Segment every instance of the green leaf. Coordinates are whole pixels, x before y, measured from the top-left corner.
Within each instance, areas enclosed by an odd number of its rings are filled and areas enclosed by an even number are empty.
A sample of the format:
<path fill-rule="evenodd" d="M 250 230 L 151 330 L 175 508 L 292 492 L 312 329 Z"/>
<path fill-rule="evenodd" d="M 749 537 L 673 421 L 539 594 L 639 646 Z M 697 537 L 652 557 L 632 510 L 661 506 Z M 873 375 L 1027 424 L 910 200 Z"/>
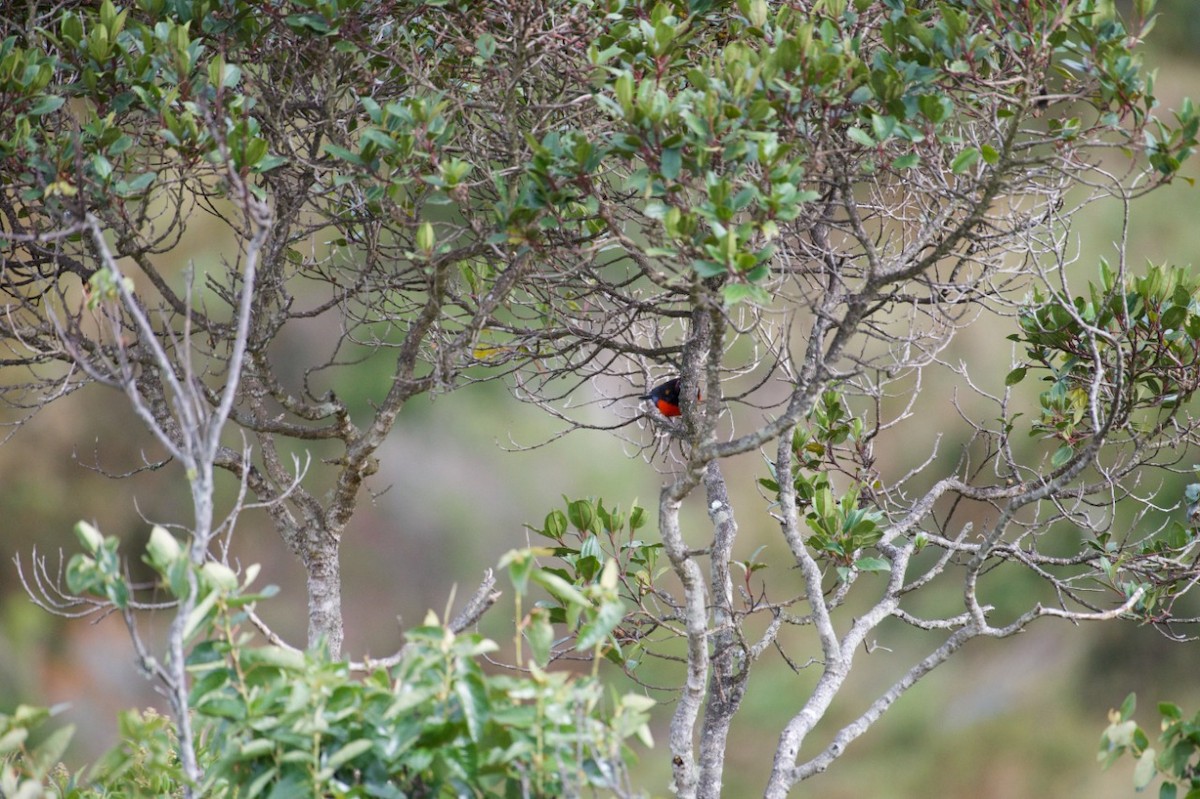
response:
<path fill-rule="evenodd" d="M 485 61 L 490 60 L 495 54 L 497 47 L 495 38 L 491 34 L 483 33 L 475 41 L 476 54 L 481 59 Z"/>
<path fill-rule="evenodd" d="M 431 222 L 425 221 L 418 226 L 415 242 L 418 250 L 427 255 L 432 254 L 436 243 L 436 234 Z"/>
<path fill-rule="evenodd" d="M 187 617 L 183 630 L 183 639 L 188 640 L 205 623 L 208 614 L 213 608 L 219 596 L 218 591 L 210 591 L 193 609 Z"/>
<path fill-rule="evenodd" d="M 891 570 L 891 563 L 884 558 L 872 556 L 860 557 L 855 561 L 855 565 L 860 571 L 867 572 L 887 572 Z"/>
<path fill-rule="evenodd" d="M 242 71 L 237 65 L 231 64 L 224 64 L 221 71 L 220 80 L 222 87 L 229 88 L 235 87 L 241 79 Z"/>
<path fill-rule="evenodd" d="M 593 618 L 581 628 L 576 646 L 580 650 L 590 649 L 600 644 L 616 627 L 623 620 L 625 613 L 625 605 L 621 600 L 615 599 L 603 603 Z"/>
<path fill-rule="evenodd" d="M 1065 465 L 1070 461 L 1074 454 L 1074 448 L 1069 445 L 1063 445 L 1054 453 L 1051 459 L 1051 464 L 1052 468 L 1057 469 Z"/>
<path fill-rule="evenodd" d="M 660 163 L 661 169 L 661 173 L 666 180 L 675 180 L 679 175 L 681 171 L 681 148 L 676 147 L 663 150 Z"/>
<path fill-rule="evenodd" d="M 10 730 L 2 736 L 0 736 L 0 755 L 4 755 L 16 749 L 22 745 L 28 736 L 28 730 L 21 727 L 17 727 Z"/>
<path fill-rule="evenodd" d="M 61 761 L 75 730 L 75 725 L 66 725 L 47 736 L 36 748 L 33 753 L 33 766 L 36 774 L 48 774 L 52 768 Z"/>
<path fill-rule="evenodd" d="M 54 95 L 41 95 L 29 110 L 28 114 L 32 116 L 40 116 L 51 113 L 59 109 L 65 102 L 65 98 Z"/>
<path fill-rule="evenodd" d="M 1145 750 L 1139 758 L 1135 767 L 1133 775 L 1133 781 L 1135 790 L 1140 791 L 1146 788 L 1154 778 L 1157 772 L 1155 761 L 1156 752 L 1154 748 L 1150 747 Z"/>
<path fill-rule="evenodd" d="M 715 261 L 698 259 L 692 262 L 692 268 L 700 278 L 706 278 L 716 277 L 728 273 L 728 268 L 723 264 Z"/>
<path fill-rule="evenodd" d="M 90 554 L 95 555 L 102 545 L 104 541 L 102 534 L 91 524 L 81 520 L 74 526 L 74 531 L 84 550 Z"/>
<path fill-rule="evenodd" d="M 1183 305 L 1174 305 L 1163 312 L 1160 321 L 1161 326 L 1165 329 L 1172 330 L 1176 330 L 1180 328 L 1187 317 L 1188 308 Z"/>
<path fill-rule="evenodd" d="M 554 631 L 547 611 L 543 608 L 536 608 L 530 615 L 530 621 L 526 628 L 526 639 L 529 643 L 532 657 L 536 663 L 543 666 L 548 664 L 554 637 Z"/>
<path fill-rule="evenodd" d="M 164 528 L 156 524 L 152 529 L 149 541 L 146 547 L 146 561 L 158 571 L 165 574 L 168 569 L 182 554 L 182 550 L 178 541 Z"/>
<path fill-rule="evenodd" d="M 117 181 L 113 188 L 114 192 L 119 196 L 123 198 L 128 198 L 136 196 L 142 193 L 157 177 L 156 173 L 149 172 L 141 174 L 132 180 L 127 181 L 123 180 Z"/>
<path fill-rule="evenodd" d="M 389 153 L 397 152 L 400 148 L 399 143 L 384 131 L 374 128 L 367 128 L 361 132 L 358 143 L 361 148 L 365 148 L 368 143 L 376 145 L 382 150 Z"/>
<path fill-rule="evenodd" d="M 531 553 L 524 557 L 513 557 L 508 560 L 509 577 L 518 596 L 523 596 L 527 591 L 529 579 L 536 562 Z M 505 563 L 501 563 L 502 568 Z"/>
<path fill-rule="evenodd" d="M 309 31 L 322 35 L 330 33 L 331 29 L 329 22 L 322 16 L 314 13 L 300 14 L 291 14 L 285 18 L 285 23 L 294 30 L 302 32 L 306 29 Z"/>
<path fill-rule="evenodd" d="M 262 666 L 292 671 L 302 671 L 306 664 L 304 653 L 299 651 L 272 645 L 265 645 L 242 650 L 240 660 L 243 666 L 247 668 Z"/>
<path fill-rule="evenodd" d="M 1178 705 L 1170 702 L 1162 702 L 1158 704 L 1158 712 L 1166 719 L 1177 721 L 1183 719 L 1182 711 Z"/>
<path fill-rule="evenodd" d="M 228 593 L 236 590 L 238 585 L 237 575 L 227 565 L 214 561 L 203 563 L 200 573 L 206 583 L 222 593 Z"/>
<path fill-rule="evenodd" d="M 580 547 L 579 552 L 581 557 L 588 557 L 596 559 L 598 561 L 605 556 L 600 545 L 598 536 L 594 535 L 589 535 L 583 541 Z"/>
<path fill-rule="evenodd" d="M 275 750 L 276 743 L 272 740 L 268 738 L 259 738 L 247 742 L 240 746 L 234 755 L 234 760 L 239 762 L 250 760 L 270 754 Z"/>
<path fill-rule="evenodd" d="M 967 171 L 979 161 L 981 157 L 980 151 L 974 148 L 969 148 L 959 153 L 954 159 L 951 164 L 951 169 L 954 174 L 961 174 Z"/>
<path fill-rule="evenodd" d="M 110 161 L 102 154 L 97 153 L 92 159 L 92 165 L 97 177 L 101 180 L 106 180 L 113 174 L 113 167 Z"/>
<path fill-rule="evenodd" d="M 532 579 L 543 586 L 551 594 L 566 604 L 587 607 L 592 606 L 592 602 L 577 589 L 561 577 L 544 569 L 538 569 L 532 572 Z"/>
<path fill-rule="evenodd" d="M 325 770 L 329 770 L 330 776 L 339 768 L 359 756 L 371 750 L 374 745 L 374 739 L 364 738 L 351 741 L 329 756 L 325 762 Z M 460 685 L 466 681 L 460 681 Z"/>
<path fill-rule="evenodd" d="M 1025 378 L 1027 371 L 1027 367 L 1018 367 L 1008 373 L 1005 379 L 1005 386 L 1012 386 L 1018 384 Z"/>
<path fill-rule="evenodd" d="M 921 161 L 920 155 L 916 153 L 910 153 L 905 155 L 897 157 L 892 163 L 893 169 L 899 170 L 903 170 L 915 167 L 919 165 Z"/>
<path fill-rule="evenodd" d="M 594 504 L 590 500 L 581 499 L 573 501 L 568 504 L 567 515 L 572 525 L 581 532 L 592 532 L 596 516 Z"/>
<path fill-rule="evenodd" d="M 1122 721 L 1129 720 L 1133 715 L 1136 709 L 1136 693 L 1131 692 L 1124 700 L 1119 710 L 1119 714 Z"/>
<path fill-rule="evenodd" d="M 261 174 L 282 166 L 288 163 L 289 159 L 278 155 L 268 154 L 259 159 L 256 164 L 252 167 L 252 171 L 257 174 Z"/>
<path fill-rule="evenodd" d="M 869 133 L 857 127 L 850 127 L 847 131 L 847 137 L 852 141 L 866 147 L 873 147 L 876 143 Z"/>
<path fill-rule="evenodd" d="M 72 593 L 79 594 L 90 592 L 102 581 L 98 575 L 97 565 L 94 559 L 82 553 L 75 553 L 68 562 L 66 574 L 67 587 Z"/>
<path fill-rule="evenodd" d="M 555 539 L 560 539 L 566 531 L 568 526 L 568 521 L 565 515 L 559 510 L 555 509 L 548 513 L 544 520 L 543 535 Z"/>
<path fill-rule="evenodd" d="M 365 163 L 359 154 L 340 146 L 329 143 L 325 143 L 322 148 L 324 152 L 341 160 L 360 166 L 365 166 Z"/>
<path fill-rule="evenodd" d="M 723 291 L 724 300 L 727 305 L 733 305 L 744 302 L 762 307 L 771 304 L 771 295 L 761 285 L 742 283 L 731 283 L 724 286 Z"/>
<path fill-rule="evenodd" d="M 483 737 L 484 724 L 488 714 L 489 706 L 486 689 L 480 676 L 476 673 L 469 673 L 460 676 L 455 685 L 455 689 L 467 726 L 469 736 L 472 741 L 479 742 Z"/>
<path fill-rule="evenodd" d="M 891 137 L 897 126 L 897 120 L 892 115 L 886 115 L 874 114 L 871 119 L 874 139 L 879 142 L 883 142 Z"/>

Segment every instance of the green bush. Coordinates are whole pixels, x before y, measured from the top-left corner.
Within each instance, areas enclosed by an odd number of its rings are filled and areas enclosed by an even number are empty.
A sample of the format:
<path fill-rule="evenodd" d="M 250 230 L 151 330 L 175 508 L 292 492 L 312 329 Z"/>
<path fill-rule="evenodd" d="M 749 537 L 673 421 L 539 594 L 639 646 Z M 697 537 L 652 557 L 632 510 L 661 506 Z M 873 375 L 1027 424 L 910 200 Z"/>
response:
<path fill-rule="evenodd" d="M 255 568 L 241 582 L 213 561 L 196 568 L 163 527 L 154 529 L 145 559 L 162 575 L 164 587 L 177 596 L 196 585 L 201 597 L 186 626 L 193 645 L 187 658 L 188 704 L 203 783 L 189 787 L 180 762 L 175 721 L 152 711 L 123 713 L 120 722 L 121 744 L 90 769 L 72 776 L 59 762 L 73 730 L 64 726 L 35 745 L 30 742 L 52 714 L 49 709 L 24 707 L 0 719 L 0 795 L 11 799 L 180 796 L 233 797 L 378 797 L 386 799 L 449 797 L 570 797 L 584 795 L 626 795 L 627 740 L 635 736 L 650 744 L 647 712 L 653 701 L 637 695 L 607 697 L 596 677 L 546 671 L 530 660 L 528 671 L 489 675 L 483 668 L 484 657 L 499 646 L 478 634 L 455 633 L 431 614 L 422 626 L 407 632 L 407 642 L 392 669 L 375 668 L 359 678 L 348 663 L 273 645 L 256 645 L 242 626 L 253 603 L 271 593 L 248 594 Z M 76 530 L 86 551 L 72 559 L 73 584 L 97 596 L 131 596 L 114 540 L 83 524 Z M 583 606 L 575 619 L 594 626 L 599 607 L 579 594 Z M 541 570 L 516 552 L 508 560 L 520 564 L 521 579 Z"/>

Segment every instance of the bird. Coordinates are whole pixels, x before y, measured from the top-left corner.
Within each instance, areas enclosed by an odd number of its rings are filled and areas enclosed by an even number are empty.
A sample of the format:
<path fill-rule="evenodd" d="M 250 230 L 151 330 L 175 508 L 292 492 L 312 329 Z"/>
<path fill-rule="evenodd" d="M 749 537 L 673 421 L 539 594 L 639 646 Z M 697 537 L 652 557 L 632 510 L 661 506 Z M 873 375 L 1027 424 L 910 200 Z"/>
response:
<path fill-rule="evenodd" d="M 655 387 L 647 394 L 639 398 L 643 400 L 652 400 L 658 411 L 665 417 L 676 417 L 681 415 L 680 400 L 680 378 L 674 378 Z M 698 391 L 696 400 L 700 400 L 700 396 Z"/>

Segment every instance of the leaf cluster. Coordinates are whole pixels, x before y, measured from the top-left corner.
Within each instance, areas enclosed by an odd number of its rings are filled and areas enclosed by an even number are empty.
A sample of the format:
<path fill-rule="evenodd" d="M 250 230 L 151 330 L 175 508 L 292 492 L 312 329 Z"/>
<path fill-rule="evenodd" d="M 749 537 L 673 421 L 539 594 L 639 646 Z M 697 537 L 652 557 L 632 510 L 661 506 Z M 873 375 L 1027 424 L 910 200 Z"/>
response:
<path fill-rule="evenodd" d="M 876 543 L 883 534 L 884 513 L 871 506 L 869 498 L 874 487 L 867 464 L 863 462 L 865 451 L 864 425 L 862 419 L 851 415 L 843 395 L 831 390 L 824 393 L 809 415 L 806 425 L 794 428 L 791 444 L 794 459 L 793 484 L 797 506 L 811 532 L 808 542 L 817 557 L 835 564 L 843 581 L 849 577 L 851 567 L 861 571 L 888 571 L 891 565 L 882 557 L 862 555 L 862 551 Z M 760 486 L 778 497 L 780 488 L 772 461 L 767 461 L 772 477 L 759 479 Z M 831 477 L 839 472 L 851 475 L 848 484 L 836 495 L 837 486 Z"/>
<path fill-rule="evenodd" d="M 1159 799 L 1197 799 L 1200 795 L 1200 714 L 1187 718 L 1178 705 L 1168 702 L 1159 703 L 1157 708 L 1161 718 L 1161 731 L 1158 738 L 1158 748 L 1152 746 L 1148 735 L 1133 717 L 1136 707 L 1136 695 L 1130 694 L 1118 709 L 1109 712 L 1109 724 L 1102 736 L 1098 754 L 1099 760 L 1106 769 L 1126 754 L 1136 759 L 1133 777 L 1134 788 L 1140 792 L 1150 786 L 1156 777 L 1163 779 L 1158 792 Z"/>
<path fill-rule="evenodd" d="M 1107 263 L 1100 264 L 1100 281 L 1089 284 L 1087 294 L 1069 299 L 1035 292 L 1031 303 L 1018 317 L 1022 332 L 1008 337 L 1025 345 L 1027 362 L 1007 375 L 1008 386 L 1021 382 L 1031 368 L 1042 372 L 1050 386 L 1040 394 L 1041 413 L 1030 434 L 1059 440 L 1061 445 L 1051 462 L 1056 468 L 1068 462 L 1077 444 L 1095 434 L 1097 417 L 1092 413 L 1092 394 L 1095 390 L 1104 415 L 1122 425 L 1127 419 L 1141 430 L 1152 431 L 1192 398 L 1200 384 L 1200 279 L 1183 267 L 1150 265 L 1144 275 L 1118 279 Z"/>
<path fill-rule="evenodd" d="M 427 797 L 524 795 L 544 797 L 575 795 L 585 788 L 616 785 L 623 768 L 622 741 L 645 724 L 644 709 L 621 704 L 608 710 L 598 682 L 542 672 L 528 677 L 485 674 L 479 660 L 497 645 L 477 635 L 455 635 L 431 617 L 425 625 L 408 631 L 405 657 L 393 671 L 376 670 L 361 681 L 351 676 L 346 665 L 273 647 L 214 642 L 196 648 L 188 665 L 196 680 L 192 692 L 195 711 L 204 724 L 214 795 L 265 796 Z"/>
<path fill-rule="evenodd" d="M 536 662 L 543 665 L 572 650 L 590 651 L 632 670 L 641 662 L 642 640 L 649 631 L 641 628 L 636 610 L 654 590 L 655 581 L 669 568 L 659 563 L 663 544 L 634 537 L 647 521 L 643 508 L 633 502 L 627 515 L 619 506 L 606 507 L 602 498 L 564 499 L 565 510 L 551 510 L 541 528 L 528 528 L 556 542 L 554 547 L 510 552 L 501 563 L 508 566 L 519 595 L 523 596 L 529 580 L 542 586 L 549 599 L 539 600 L 522 626 Z M 555 565 L 535 566 L 537 556 L 553 556 Z M 552 625 L 563 625 L 569 633 L 556 641 Z"/>
<path fill-rule="evenodd" d="M 186 667 L 190 682 L 188 704 L 204 776 L 203 795 L 217 797 L 374 797 L 392 799 L 472 796 L 501 798 L 578 796 L 586 789 L 622 789 L 631 736 L 650 744 L 647 712 L 652 702 L 639 696 L 607 697 L 599 680 L 533 667 L 528 675 L 488 674 L 482 662 L 498 645 L 476 634 L 457 634 L 433 617 L 406 633 L 407 643 L 394 669 L 374 668 L 364 679 L 353 676 L 347 663 L 273 644 L 259 645 L 243 628 L 255 603 L 275 593 L 272 588 L 253 595 L 246 590 L 259 570 L 251 567 L 242 579 L 215 560 L 194 568 L 184 547 L 163 527 L 153 529 L 144 558 L 162 578 L 165 591 L 176 598 L 195 591 L 196 601 L 181 634 L 190 644 Z M 181 796 L 184 783 L 168 718 L 132 712 L 122 716 L 123 743 L 85 773 L 70 776 L 58 763 L 72 730 L 58 730 L 37 747 L 24 747 L 30 731 L 48 718 L 48 711 L 25 709 L 0 718 L 0 754 L 13 762 L 0 774 L 5 796 L 41 797 L 41 787 L 54 782 L 62 797 Z M 74 558 L 69 568 L 78 589 L 114 603 L 134 593 L 120 570 L 115 541 L 82 522 L 76 529 L 85 551 Z M 596 602 L 568 585 L 558 598 L 582 605 L 581 646 L 598 646 L 624 613 L 620 601 Z M 553 593 L 561 577 L 532 575 Z M 514 576 L 527 581 L 529 574 L 514 568 Z"/>

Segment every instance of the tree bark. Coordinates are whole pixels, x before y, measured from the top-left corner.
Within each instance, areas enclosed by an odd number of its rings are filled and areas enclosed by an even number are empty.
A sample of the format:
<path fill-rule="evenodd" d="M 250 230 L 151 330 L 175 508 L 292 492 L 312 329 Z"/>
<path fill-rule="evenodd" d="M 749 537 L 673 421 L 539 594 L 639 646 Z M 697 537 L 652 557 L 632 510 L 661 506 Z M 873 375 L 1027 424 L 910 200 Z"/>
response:
<path fill-rule="evenodd" d="M 323 533 L 317 541 L 312 542 L 304 557 L 304 563 L 307 574 L 308 614 L 308 647 L 323 646 L 333 659 L 341 658 L 343 652 L 344 632 L 342 612 L 339 549 L 337 537 Z"/>
<path fill-rule="evenodd" d="M 712 666 L 701 736 L 699 799 L 719 799 L 723 782 L 723 769 L 730 726 L 743 698 L 750 662 L 735 630 L 732 581 L 729 568 L 737 527 L 719 462 L 711 461 L 705 469 L 704 482 L 708 512 L 714 528 L 714 534 L 710 562 L 714 630 L 711 636 Z"/>

